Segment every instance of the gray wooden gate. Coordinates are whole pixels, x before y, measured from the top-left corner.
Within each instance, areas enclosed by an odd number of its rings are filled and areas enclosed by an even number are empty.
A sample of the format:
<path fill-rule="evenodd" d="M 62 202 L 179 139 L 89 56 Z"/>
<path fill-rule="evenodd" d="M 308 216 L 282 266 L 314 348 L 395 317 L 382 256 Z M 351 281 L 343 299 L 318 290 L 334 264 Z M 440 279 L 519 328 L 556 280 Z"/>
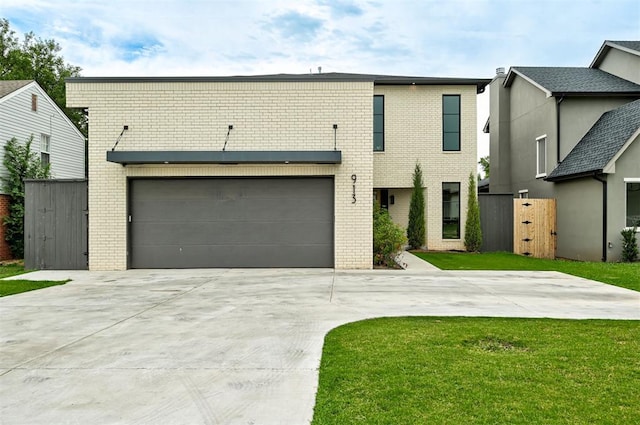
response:
<path fill-rule="evenodd" d="M 484 194 L 480 193 L 478 197 L 479 202 L 481 225 L 483 240 L 481 252 L 495 252 L 500 251 L 513 252 L 513 234 L 514 226 L 513 222 L 514 218 L 513 209 L 513 194 Z"/>
<path fill-rule="evenodd" d="M 25 241 L 24 254 L 25 268 L 40 270 L 50 269 L 71 270 L 88 269 L 88 213 L 87 180 L 60 180 L 25 180 L 25 222 L 24 233 Z"/>

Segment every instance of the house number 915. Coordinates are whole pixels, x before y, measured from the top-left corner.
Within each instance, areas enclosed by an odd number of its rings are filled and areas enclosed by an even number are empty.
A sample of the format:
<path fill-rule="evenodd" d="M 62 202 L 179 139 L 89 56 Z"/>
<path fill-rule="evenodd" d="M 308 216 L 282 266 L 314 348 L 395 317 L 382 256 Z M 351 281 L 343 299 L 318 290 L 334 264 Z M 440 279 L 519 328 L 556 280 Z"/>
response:
<path fill-rule="evenodd" d="M 353 188 L 352 197 L 352 204 L 354 204 L 357 202 L 356 197 L 356 186 L 357 176 L 356 174 L 352 174 L 351 177 L 351 179 L 353 183 L 352 188 Z"/>

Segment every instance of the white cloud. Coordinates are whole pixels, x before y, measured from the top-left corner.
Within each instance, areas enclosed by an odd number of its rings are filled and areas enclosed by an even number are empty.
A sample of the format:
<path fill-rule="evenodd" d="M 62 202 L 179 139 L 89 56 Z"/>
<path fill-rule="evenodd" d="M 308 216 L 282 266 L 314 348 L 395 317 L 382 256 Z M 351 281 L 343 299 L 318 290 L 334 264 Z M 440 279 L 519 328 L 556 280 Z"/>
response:
<path fill-rule="evenodd" d="M 3 14 L 17 33 L 33 32 L 40 38 L 57 40 L 68 63 L 82 67 L 84 76 L 236 75 L 242 74 L 303 73 L 322 67 L 323 71 L 491 78 L 496 67 L 518 65 L 587 66 L 605 39 L 640 39 L 640 7 L 636 0 L 302 0 L 148 0 L 3 0 Z M 484 124 L 488 111 L 484 94 L 479 101 L 478 124 Z M 486 136 L 479 134 L 479 153 L 485 152 Z"/>

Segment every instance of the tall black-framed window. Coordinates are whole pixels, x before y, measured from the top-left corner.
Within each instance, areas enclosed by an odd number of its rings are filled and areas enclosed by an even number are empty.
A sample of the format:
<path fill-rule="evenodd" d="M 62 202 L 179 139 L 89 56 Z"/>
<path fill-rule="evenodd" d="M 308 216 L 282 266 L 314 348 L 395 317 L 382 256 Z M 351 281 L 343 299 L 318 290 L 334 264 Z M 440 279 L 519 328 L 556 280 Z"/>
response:
<path fill-rule="evenodd" d="M 625 225 L 630 228 L 635 227 L 640 227 L 640 179 L 625 179 L 626 187 L 626 221 Z"/>
<path fill-rule="evenodd" d="M 442 235 L 443 239 L 460 239 L 460 182 L 444 182 L 442 185 Z"/>
<path fill-rule="evenodd" d="M 443 95 L 442 103 L 443 121 L 443 151 L 461 151 L 460 134 L 460 95 Z"/>
<path fill-rule="evenodd" d="M 374 95 L 373 102 L 373 150 L 377 152 L 384 151 L 384 95 Z"/>

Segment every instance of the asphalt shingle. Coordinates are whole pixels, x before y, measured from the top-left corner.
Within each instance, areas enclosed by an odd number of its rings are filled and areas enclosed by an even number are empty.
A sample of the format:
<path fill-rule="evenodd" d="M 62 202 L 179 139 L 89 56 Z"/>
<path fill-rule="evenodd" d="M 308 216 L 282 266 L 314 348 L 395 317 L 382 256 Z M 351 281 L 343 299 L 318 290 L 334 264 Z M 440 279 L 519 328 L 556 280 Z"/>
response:
<path fill-rule="evenodd" d="M 0 99 L 7 95 L 25 86 L 34 80 L 0 80 Z"/>
<path fill-rule="evenodd" d="M 558 166 L 547 178 L 547 180 L 560 180 L 589 173 L 602 171 L 608 163 L 620 150 L 623 146 L 640 127 L 640 98 L 603 114 L 587 133 Z"/>
<path fill-rule="evenodd" d="M 640 41 L 609 41 L 610 43 L 615 44 L 622 47 L 639 52 L 640 54 Z"/>
<path fill-rule="evenodd" d="M 554 95 L 559 94 L 591 94 L 636 93 L 640 94 L 640 85 L 613 75 L 599 69 L 580 67 L 513 67 L 512 71 L 519 73 L 543 87 Z M 510 84 L 506 82 L 507 86 Z"/>

